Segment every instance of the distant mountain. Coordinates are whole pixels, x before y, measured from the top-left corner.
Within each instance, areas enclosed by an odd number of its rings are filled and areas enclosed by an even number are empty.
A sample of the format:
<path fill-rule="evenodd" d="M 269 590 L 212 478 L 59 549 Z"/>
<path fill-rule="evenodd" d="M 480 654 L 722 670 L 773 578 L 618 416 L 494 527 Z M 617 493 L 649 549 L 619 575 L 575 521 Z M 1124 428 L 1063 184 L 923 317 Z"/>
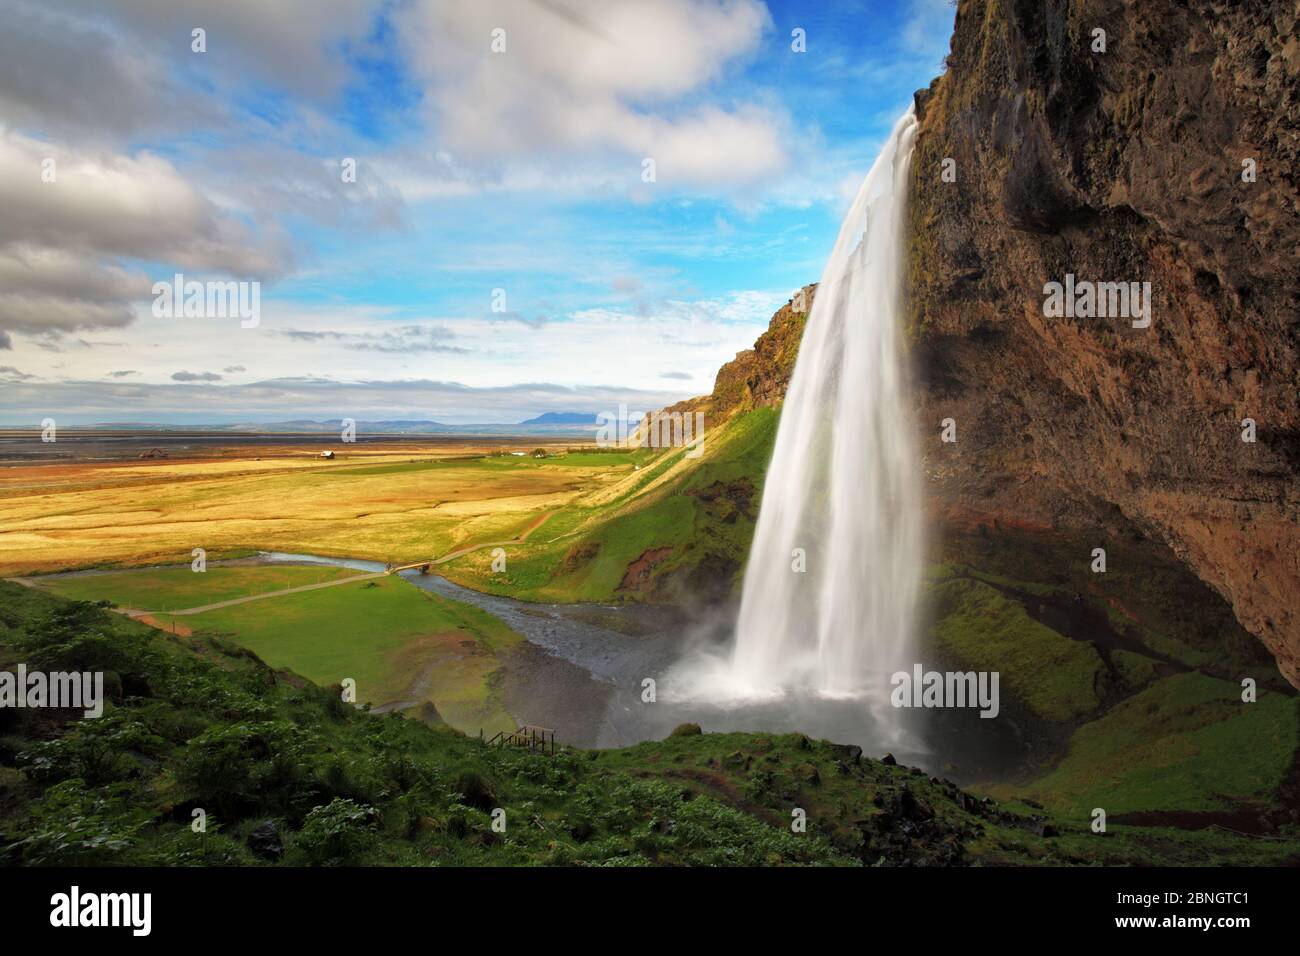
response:
<path fill-rule="evenodd" d="M 249 432 L 320 432 L 324 433 L 340 431 L 344 425 L 341 419 L 319 420 L 293 420 L 282 422 L 210 426 L 215 430 Z M 385 420 L 381 421 L 357 421 L 356 426 L 359 431 L 368 431 L 374 433 L 392 433 L 431 434 L 458 430 L 457 426 L 451 426 L 431 420 Z"/>
<path fill-rule="evenodd" d="M 577 413 L 548 413 L 528 421 L 516 424 L 496 423 L 447 424 L 431 420 L 398 420 L 356 421 L 358 434 L 465 435 L 500 435 L 579 436 L 596 431 L 595 414 Z M 85 427 L 89 429 L 132 431 L 174 431 L 240 433 L 244 434 L 313 433 L 327 434 L 341 432 L 342 419 L 317 420 L 301 419 L 276 422 L 258 422 L 187 425 L 155 423 L 99 423 Z"/>
<path fill-rule="evenodd" d="M 596 425 L 596 415 L 588 412 L 548 412 L 520 423 L 522 425 Z"/>

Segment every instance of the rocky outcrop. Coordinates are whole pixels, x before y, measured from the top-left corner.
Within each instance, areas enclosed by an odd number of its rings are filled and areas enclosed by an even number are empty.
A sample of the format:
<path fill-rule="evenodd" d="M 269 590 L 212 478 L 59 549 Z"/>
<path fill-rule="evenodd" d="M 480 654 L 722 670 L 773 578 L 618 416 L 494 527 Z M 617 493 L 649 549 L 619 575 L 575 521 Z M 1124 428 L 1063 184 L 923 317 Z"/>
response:
<path fill-rule="evenodd" d="M 816 283 L 803 288 L 773 315 L 767 330 L 760 335 L 753 348 L 738 353 L 734 359 L 722 366 L 716 376 L 713 393 L 684 401 L 665 410 L 669 412 L 702 411 L 720 418 L 732 412 L 779 405 L 783 399 L 793 371 L 803 331 L 816 292 Z"/>
<path fill-rule="evenodd" d="M 927 470 L 936 497 L 952 515 L 984 515 L 1026 526 L 1124 529 L 1163 540 L 1203 579 L 1230 601 L 1239 620 L 1271 650 L 1288 680 L 1300 687 L 1300 151 L 1300 33 L 1295 0 L 1236 3 L 1195 0 L 960 0 L 947 73 L 916 97 L 921 126 L 913 161 L 909 269 Z M 1048 317 L 1043 286 L 1067 277 L 1090 282 L 1151 283 L 1151 325 L 1137 328 L 1130 317 Z M 958 442 L 940 443 L 940 421 L 955 420 Z"/>

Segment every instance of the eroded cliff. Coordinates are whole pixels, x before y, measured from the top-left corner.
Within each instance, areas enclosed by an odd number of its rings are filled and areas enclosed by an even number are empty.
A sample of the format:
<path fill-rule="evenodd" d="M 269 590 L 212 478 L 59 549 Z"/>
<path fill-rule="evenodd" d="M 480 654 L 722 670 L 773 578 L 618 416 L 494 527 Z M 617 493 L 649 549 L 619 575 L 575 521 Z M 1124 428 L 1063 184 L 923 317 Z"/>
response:
<path fill-rule="evenodd" d="M 908 283 L 916 320 L 911 332 L 923 395 L 921 415 L 930 488 L 949 520 L 995 520 L 1022 526 L 1137 533 L 1163 542 L 1230 602 L 1240 621 L 1270 649 L 1288 680 L 1300 687 L 1300 221 L 1300 131 L 1300 43 L 1295 2 L 1226 3 L 1165 0 L 961 0 L 946 74 L 916 96 L 921 128 L 914 157 Z M 1070 274 L 1081 281 L 1151 283 L 1151 319 L 1046 317 L 1044 286 Z M 940 442 L 940 421 L 955 420 L 957 442 Z M 1245 418 L 1254 421 L 1255 442 L 1243 441 Z"/>

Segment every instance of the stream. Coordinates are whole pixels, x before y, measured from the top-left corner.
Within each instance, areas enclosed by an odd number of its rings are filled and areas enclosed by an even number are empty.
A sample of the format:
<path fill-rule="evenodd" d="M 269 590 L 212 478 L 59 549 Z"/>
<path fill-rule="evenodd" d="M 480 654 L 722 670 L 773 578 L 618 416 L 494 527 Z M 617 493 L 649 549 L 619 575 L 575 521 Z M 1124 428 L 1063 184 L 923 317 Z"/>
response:
<path fill-rule="evenodd" d="M 881 756 L 871 718 L 860 700 L 794 696 L 724 705 L 680 697 L 675 666 L 692 650 L 727 647 L 734 615 L 715 614 L 713 620 L 697 621 L 672 608 L 640 604 L 535 604 L 464 588 L 438 575 L 411 570 L 398 573 L 415 586 L 476 607 L 496 617 L 528 641 L 523 651 L 506 659 L 498 689 L 506 709 L 521 722 L 552 728 L 560 741 L 583 747 L 612 748 L 665 737 L 677 725 L 694 721 L 708 731 L 791 732 L 862 746 L 868 755 Z M 384 571 L 382 563 L 271 551 L 261 556 L 264 561 L 330 565 L 362 571 Z M 938 768 L 948 762 L 918 746 L 893 749 L 900 762 Z M 655 700 L 646 700 L 645 680 L 654 680 Z"/>
<path fill-rule="evenodd" d="M 473 606 L 495 617 L 525 639 L 518 649 L 505 656 L 492 684 L 505 709 L 521 723 L 553 729 L 559 742 L 585 748 L 616 748 L 664 738 L 678 725 L 692 721 L 709 732 L 795 733 L 861 747 L 867 756 L 882 757 L 888 748 L 898 761 L 961 782 L 1019 775 L 1034 744 L 1011 720 L 981 721 L 975 711 L 907 711 L 909 743 L 885 747 L 880 742 L 898 735 L 878 725 L 862 699 L 788 693 L 782 696 L 720 703 L 695 696 L 691 689 L 701 657 L 723 660 L 731 647 L 735 607 L 691 615 L 678 608 L 641 604 L 536 604 L 480 592 L 414 569 L 397 573 L 416 587 Z M 254 562 L 331 566 L 372 573 L 384 572 L 386 565 L 373 561 L 284 552 L 260 552 Z M 114 573 L 80 570 L 66 575 Z"/>

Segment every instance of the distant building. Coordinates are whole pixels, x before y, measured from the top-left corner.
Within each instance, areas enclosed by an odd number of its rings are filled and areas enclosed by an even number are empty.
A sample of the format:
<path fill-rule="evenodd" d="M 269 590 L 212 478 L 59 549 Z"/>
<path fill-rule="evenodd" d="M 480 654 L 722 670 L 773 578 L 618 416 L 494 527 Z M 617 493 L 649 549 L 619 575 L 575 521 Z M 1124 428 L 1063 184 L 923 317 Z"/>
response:
<path fill-rule="evenodd" d="M 330 450 L 321 451 L 319 457 L 322 459 L 326 459 L 331 460 L 335 458 L 335 453 Z"/>

